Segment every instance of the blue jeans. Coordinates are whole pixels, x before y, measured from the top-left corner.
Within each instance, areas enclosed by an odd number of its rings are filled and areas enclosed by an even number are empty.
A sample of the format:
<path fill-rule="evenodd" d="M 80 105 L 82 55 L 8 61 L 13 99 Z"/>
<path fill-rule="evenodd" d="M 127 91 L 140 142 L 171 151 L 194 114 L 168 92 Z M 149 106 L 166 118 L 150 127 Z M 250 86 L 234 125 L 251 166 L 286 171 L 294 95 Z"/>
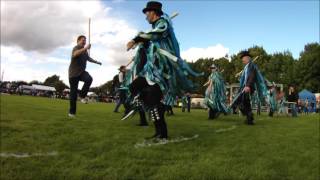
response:
<path fill-rule="evenodd" d="M 291 109 L 292 117 L 297 117 L 297 113 L 296 106 L 295 104 L 290 104 Z"/>

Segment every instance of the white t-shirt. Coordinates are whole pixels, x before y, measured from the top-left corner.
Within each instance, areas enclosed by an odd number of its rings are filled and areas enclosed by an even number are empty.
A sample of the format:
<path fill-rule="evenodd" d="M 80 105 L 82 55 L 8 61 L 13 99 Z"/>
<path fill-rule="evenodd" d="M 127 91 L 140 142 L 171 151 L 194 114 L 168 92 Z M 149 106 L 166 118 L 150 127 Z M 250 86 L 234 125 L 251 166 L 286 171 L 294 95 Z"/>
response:
<path fill-rule="evenodd" d="M 124 73 L 123 72 L 119 72 L 119 83 L 122 83 L 124 78 L 123 75 L 124 77 Z"/>

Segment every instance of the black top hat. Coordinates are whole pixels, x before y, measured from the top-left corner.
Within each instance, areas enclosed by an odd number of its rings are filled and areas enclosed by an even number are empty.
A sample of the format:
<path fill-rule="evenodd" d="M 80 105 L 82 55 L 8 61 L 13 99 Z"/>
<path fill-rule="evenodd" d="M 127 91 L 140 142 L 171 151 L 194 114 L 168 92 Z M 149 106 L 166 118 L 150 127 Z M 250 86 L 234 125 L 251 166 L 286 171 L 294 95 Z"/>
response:
<path fill-rule="evenodd" d="M 249 52 L 250 51 L 243 51 L 241 52 L 240 53 L 240 59 L 241 59 L 245 56 L 247 56 L 252 57 Z"/>
<path fill-rule="evenodd" d="M 123 65 L 121 66 L 120 66 L 119 70 L 120 70 L 124 68 L 125 68 L 127 67 Z"/>
<path fill-rule="evenodd" d="M 217 69 L 217 66 L 214 64 L 213 64 L 208 68 L 211 69 Z"/>
<path fill-rule="evenodd" d="M 148 11 L 155 11 L 159 13 L 161 15 L 163 15 L 162 8 L 162 4 L 160 2 L 154 1 L 149 1 L 146 6 L 142 11 L 144 12 L 142 13 L 146 13 Z"/>

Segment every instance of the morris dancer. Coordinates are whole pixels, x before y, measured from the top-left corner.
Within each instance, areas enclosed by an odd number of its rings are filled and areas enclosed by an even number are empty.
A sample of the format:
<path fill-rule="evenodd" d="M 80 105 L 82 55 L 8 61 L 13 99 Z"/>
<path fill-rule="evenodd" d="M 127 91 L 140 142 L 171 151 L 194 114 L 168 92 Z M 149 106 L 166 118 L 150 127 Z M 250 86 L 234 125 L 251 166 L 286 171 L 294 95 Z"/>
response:
<path fill-rule="evenodd" d="M 268 92 L 269 108 L 269 116 L 272 117 L 273 117 L 274 112 L 275 112 L 277 107 L 275 106 L 277 106 L 276 101 L 276 93 L 275 86 L 274 82 L 271 88 L 270 88 Z"/>
<path fill-rule="evenodd" d="M 231 107 L 239 106 L 239 108 L 242 113 L 242 114 L 246 115 L 247 119 L 246 123 L 249 125 L 254 125 L 254 120 L 252 112 L 250 100 L 250 96 L 257 90 L 259 98 L 260 98 L 261 102 L 265 100 L 265 98 L 267 95 L 267 89 L 265 83 L 265 81 L 258 68 L 252 61 L 251 58 L 252 58 L 248 51 L 243 51 L 240 53 L 240 57 L 242 61 L 245 66 L 241 74 L 240 79 L 240 87 L 238 95 L 235 97 L 231 105 Z"/>
<path fill-rule="evenodd" d="M 226 97 L 226 90 L 223 78 L 219 72 L 217 67 L 213 64 L 210 68 L 211 72 L 212 72 L 208 79 L 207 83 L 204 84 L 204 86 L 208 86 L 207 90 L 206 90 L 204 103 L 208 106 L 209 110 L 209 119 L 216 119 L 222 111 L 225 114 L 229 112 L 229 110 L 225 103 L 227 98 Z"/>
<path fill-rule="evenodd" d="M 167 127 L 164 116 L 164 105 L 161 101 L 163 100 L 163 95 L 175 97 L 180 94 L 184 90 L 192 90 L 194 87 L 191 81 L 187 79 L 187 74 L 195 75 L 199 75 L 191 70 L 187 63 L 181 59 L 179 45 L 174 33 L 171 20 L 162 10 L 162 4 L 151 0 L 143 10 L 147 20 L 152 26 L 152 30 L 148 32 L 141 32 L 132 40 L 127 45 L 128 51 L 138 45 L 138 49 L 131 70 L 134 81 L 129 85 L 129 89 L 136 107 L 143 106 L 150 111 L 155 127 L 155 133 L 153 138 L 167 139 Z M 124 119 L 130 116 L 132 110 Z"/>

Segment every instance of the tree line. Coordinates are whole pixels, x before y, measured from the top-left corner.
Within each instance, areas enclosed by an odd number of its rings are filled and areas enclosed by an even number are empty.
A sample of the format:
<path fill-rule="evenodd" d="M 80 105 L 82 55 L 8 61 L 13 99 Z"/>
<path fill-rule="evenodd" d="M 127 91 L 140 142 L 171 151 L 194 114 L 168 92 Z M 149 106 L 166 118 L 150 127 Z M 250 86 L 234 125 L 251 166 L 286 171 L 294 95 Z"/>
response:
<path fill-rule="evenodd" d="M 260 46 L 254 46 L 247 49 L 253 57 L 260 56 L 255 62 L 263 75 L 268 81 L 284 85 L 285 91 L 289 85 L 294 85 L 299 90 L 306 89 L 314 93 L 320 92 L 320 44 L 317 42 L 306 44 L 303 50 L 300 54 L 299 58 L 295 59 L 289 51 L 279 52 L 269 54 Z M 190 77 L 190 79 L 199 86 L 191 93 L 204 94 L 206 87 L 202 87 L 210 74 L 209 67 L 213 64 L 218 66 L 226 83 L 230 84 L 239 82 L 238 77 L 234 76 L 244 68 L 241 60 L 239 54 L 232 55 L 217 59 L 211 58 L 201 58 L 193 62 L 188 63 L 192 69 L 198 72 L 204 72 L 204 76 L 198 77 Z M 30 82 L 18 81 L 10 82 L 18 86 L 24 84 L 26 85 L 39 84 L 55 87 L 57 92 L 58 93 L 62 94 L 63 90 L 68 87 L 60 78 L 58 75 L 54 75 L 45 79 L 43 83 L 36 80 Z M 112 91 L 112 80 L 111 80 L 97 87 L 93 87 L 89 90 L 100 96 L 108 96 Z"/>
<path fill-rule="evenodd" d="M 260 56 L 255 62 L 263 75 L 268 81 L 284 85 L 284 89 L 287 90 L 288 86 L 291 85 L 295 86 L 299 90 L 306 89 L 314 93 L 320 92 L 320 47 L 319 43 L 310 43 L 305 46 L 298 59 L 293 58 L 292 54 L 288 51 L 281 52 L 277 52 L 273 54 L 268 54 L 263 47 L 255 46 L 248 48 L 248 50 L 253 57 L 253 58 Z M 195 91 L 195 93 L 204 94 L 206 87 L 201 86 L 206 82 L 210 72 L 208 68 L 213 64 L 218 66 L 226 83 L 238 83 L 239 81 L 236 74 L 242 70 L 244 66 L 243 65 L 239 54 L 235 54 L 230 57 L 225 57 L 217 59 L 209 58 L 198 60 L 189 64 L 196 72 L 204 72 L 205 76 L 194 78 L 190 77 L 194 83 L 198 83 L 199 87 Z"/>

